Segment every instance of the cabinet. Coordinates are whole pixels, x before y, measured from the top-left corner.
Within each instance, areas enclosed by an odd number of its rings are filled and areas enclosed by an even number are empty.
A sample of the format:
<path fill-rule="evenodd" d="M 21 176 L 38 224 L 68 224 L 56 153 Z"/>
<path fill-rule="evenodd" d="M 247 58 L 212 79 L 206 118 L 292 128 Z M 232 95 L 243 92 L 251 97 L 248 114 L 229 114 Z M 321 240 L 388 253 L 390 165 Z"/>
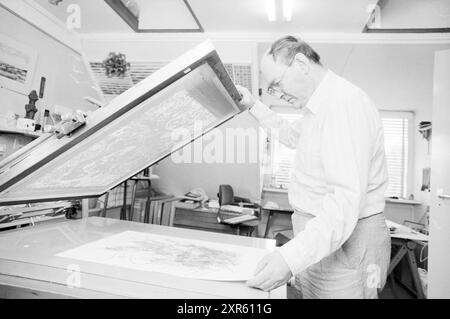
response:
<path fill-rule="evenodd" d="M 421 216 L 417 216 L 416 211 L 421 205 L 422 203 L 418 201 L 412 200 L 404 200 L 386 199 L 386 206 L 384 212 L 386 219 L 393 221 L 399 224 L 404 224 L 405 221 L 418 222 L 418 218 Z"/>

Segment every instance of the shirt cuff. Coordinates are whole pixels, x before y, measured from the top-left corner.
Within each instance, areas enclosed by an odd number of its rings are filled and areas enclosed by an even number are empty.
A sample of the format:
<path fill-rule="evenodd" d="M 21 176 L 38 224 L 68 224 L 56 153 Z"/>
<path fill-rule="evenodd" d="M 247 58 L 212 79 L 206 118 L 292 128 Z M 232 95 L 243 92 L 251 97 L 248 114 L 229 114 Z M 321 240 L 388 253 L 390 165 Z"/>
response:
<path fill-rule="evenodd" d="M 249 109 L 249 112 L 256 120 L 261 121 L 268 117 L 273 116 L 273 113 L 275 113 L 271 110 L 264 104 L 259 100 L 257 100 L 255 104 L 252 108 Z"/>
<path fill-rule="evenodd" d="M 293 275 L 294 276 L 298 274 L 304 270 L 308 267 L 308 263 L 307 256 L 301 252 L 305 252 L 305 250 L 299 242 L 294 238 L 287 243 L 277 249 L 280 253 L 289 267 Z"/>

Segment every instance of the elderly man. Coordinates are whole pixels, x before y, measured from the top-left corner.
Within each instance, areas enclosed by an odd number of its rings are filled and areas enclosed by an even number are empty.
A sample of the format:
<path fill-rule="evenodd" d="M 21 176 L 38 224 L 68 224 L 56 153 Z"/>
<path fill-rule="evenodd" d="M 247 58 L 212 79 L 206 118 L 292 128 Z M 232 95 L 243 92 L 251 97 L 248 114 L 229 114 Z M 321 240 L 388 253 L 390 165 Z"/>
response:
<path fill-rule="evenodd" d="M 297 122 L 292 124 L 284 120 L 253 96 L 245 88 L 237 87 L 242 96 L 241 102 L 263 127 L 278 130 L 279 141 L 289 147 L 296 148 L 289 189 L 289 201 L 295 211 L 292 217 L 295 237 L 286 244 L 261 260 L 255 272 L 255 277 L 248 281 L 249 286 L 268 291 L 287 283 L 294 274 L 296 284 L 304 298 L 378 298 L 378 290 L 384 286 L 390 258 L 390 237 L 383 213 L 385 202 L 384 194 L 387 186 L 387 172 L 381 120 L 377 109 L 371 100 L 361 89 L 322 66 L 320 56 L 307 44 L 301 40 L 288 36 L 275 42 L 262 59 L 261 70 L 269 86 L 268 93 L 286 101 L 296 108 L 301 109 L 303 117 Z"/>

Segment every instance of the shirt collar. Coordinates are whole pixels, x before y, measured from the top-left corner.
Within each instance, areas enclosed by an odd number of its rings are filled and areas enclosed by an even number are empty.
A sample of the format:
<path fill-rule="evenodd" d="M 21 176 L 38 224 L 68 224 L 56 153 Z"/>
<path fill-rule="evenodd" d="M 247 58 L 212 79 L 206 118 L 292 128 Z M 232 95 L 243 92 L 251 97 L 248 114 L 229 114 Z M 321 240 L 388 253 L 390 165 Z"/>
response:
<path fill-rule="evenodd" d="M 324 98 L 329 94 L 329 90 L 333 87 L 335 86 L 333 85 L 334 79 L 334 74 L 331 70 L 327 70 L 327 71 L 324 77 L 319 84 L 311 96 L 305 107 L 311 111 L 312 113 L 317 114 L 318 110 L 322 103 Z"/>

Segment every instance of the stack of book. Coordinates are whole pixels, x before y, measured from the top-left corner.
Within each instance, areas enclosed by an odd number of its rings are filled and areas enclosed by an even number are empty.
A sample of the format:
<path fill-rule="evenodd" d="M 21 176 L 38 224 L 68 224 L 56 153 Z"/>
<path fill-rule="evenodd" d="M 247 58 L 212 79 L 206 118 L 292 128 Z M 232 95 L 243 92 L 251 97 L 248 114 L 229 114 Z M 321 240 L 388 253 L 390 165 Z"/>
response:
<path fill-rule="evenodd" d="M 203 200 L 205 199 L 205 195 L 203 194 L 198 193 L 194 192 L 190 192 L 178 199 L 180 200 L 176 203 L 176 207 L 181 208 L 192 209 L 199 208 L 201 205 Z"/>

